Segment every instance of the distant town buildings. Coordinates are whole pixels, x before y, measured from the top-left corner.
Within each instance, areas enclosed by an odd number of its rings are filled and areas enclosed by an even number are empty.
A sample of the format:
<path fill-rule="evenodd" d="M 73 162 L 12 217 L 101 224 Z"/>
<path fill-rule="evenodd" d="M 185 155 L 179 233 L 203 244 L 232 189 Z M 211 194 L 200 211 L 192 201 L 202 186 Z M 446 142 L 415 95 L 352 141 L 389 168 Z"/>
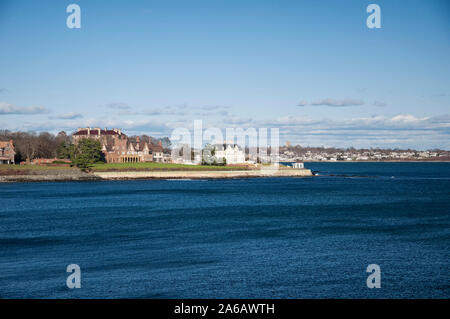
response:
<path fill-rule="evenodd" d="M 14 160 L 15 154 L 13 139 L 8 141 L 0 141 L 0 164 L 14 164 Z"/>
<path fill-rule="evenodd" d="M 347 161 L 345 162 L 358 161 L 428 161 L 449 160 L 450 152 L 446 151 L 426 151 L 404 150 L 395 150 L 373 149 L 366 150 L 346 149 L 347 150 L 339 149 L 310 148 L 292 147 L 285 146 L 280 148 L 280 162 L 292 162 L 296 161 L 307 162 L 319 162 L 321 161 L 328 162 Z"/>
<path fill-rule="evenodd" d="M 163 148 L 161 142 L 155 145 L 149 141 L 141 141 L 140 137 L 130 138 L 119 129 L 84 128 L 79 128 L 72 136 L 73 143 L 77 144 L 81 139 L 86 138 L 94 139 L 99 141 L 107 163 L 122 163 L 145 162 L 164 162 Z"/>

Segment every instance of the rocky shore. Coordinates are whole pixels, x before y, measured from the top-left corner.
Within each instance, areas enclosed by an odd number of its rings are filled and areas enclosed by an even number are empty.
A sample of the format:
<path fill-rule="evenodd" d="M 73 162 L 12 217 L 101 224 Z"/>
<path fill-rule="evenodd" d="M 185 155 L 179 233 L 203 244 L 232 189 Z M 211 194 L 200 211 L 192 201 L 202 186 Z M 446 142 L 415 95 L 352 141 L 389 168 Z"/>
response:
<path fill-rule="evenodd" d="M 100 178 L 92 174 L 84 172 L 76 168 L 69 169 L 56 169 L 28 170 L 4 170 L 0 171 L 0 182 L 41 182 L 46 181 L 50 182 L 59 181 L 87 181 L 100 180 Z"/>

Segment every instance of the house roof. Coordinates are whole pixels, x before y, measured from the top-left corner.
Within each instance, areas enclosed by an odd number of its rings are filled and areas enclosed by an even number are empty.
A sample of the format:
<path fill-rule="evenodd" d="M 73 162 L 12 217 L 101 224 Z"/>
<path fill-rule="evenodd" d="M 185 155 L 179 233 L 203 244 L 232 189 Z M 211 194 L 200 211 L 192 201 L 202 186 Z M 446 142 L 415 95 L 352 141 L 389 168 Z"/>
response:
<path fill-rule="evenodd" d="M 0 141 L 0 148 L 4 148 L 9 147 L 14 145 L 10 145 L 13 144 L 9 141 Z"/>
<path fill-rule="evenodd" d="M 237 147 L 240 151 L 241 149 L 238 144 L 234 144 L 218 143 L 220 144 L 216 144 L 212 145 L 217 149 L 215 150 L 224 150 L 229 146 L 233 148 Z"/>
<path fill-rule="evenodd" d="M 163 152 L 163 147 L 161 145 L 153 144 L 149 144 L 149 148 L 151 152 Z"/>
<path fill-rule="evenodd" d="M 127 146 L 130 147 L 130 145 L 132 146 L 135 151 L 144 151 L 145 147 L 147 146 L 149 151 L 150 151 L 150 147 L 149 147 L 147 142 L 140 140 L 134 137 L 130 138 L 128 138 L 128 141 Z"/>
<path fill-rule="evenodd" d="M 102 130 L 95 129 L 91 129 L 89 135 L 125 135 L 123 133 L 121 134 L 114 130 L 106 130 L 102 129 Z M 84 129 L 86 130 L 80 130 L 73 134 L 77 136 L 88 135 L 88 130 Z M 99 133 L 100 131 L 100 134 Z"/>

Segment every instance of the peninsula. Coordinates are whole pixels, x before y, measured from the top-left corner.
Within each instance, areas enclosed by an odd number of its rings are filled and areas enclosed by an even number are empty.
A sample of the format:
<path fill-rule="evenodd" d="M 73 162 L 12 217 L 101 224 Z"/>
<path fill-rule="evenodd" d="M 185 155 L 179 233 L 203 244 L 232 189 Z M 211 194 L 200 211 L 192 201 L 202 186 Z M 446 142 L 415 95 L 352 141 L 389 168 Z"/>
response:
<path fill-rule="evenodd" d="M 274 166 L 266 165 L 256 166 L 252 167 L 248 166 L 217 166 L 195 165 L 172 164 L 156 163 L 140 163 L 128 164 L 96 164 L 90 169 L 84 171 L 78 168 L 67 166 L 33 165 L 4 165 L 0 166 L 0 182 L 19 182 L 60 181 L 90 181 L 113 180 L 154 179 L 216 179 L 239 178 L 278 177 L 307 177 L 313 175 L 310 169 L 296 169 L 280 165 L 278 169 Z"/>

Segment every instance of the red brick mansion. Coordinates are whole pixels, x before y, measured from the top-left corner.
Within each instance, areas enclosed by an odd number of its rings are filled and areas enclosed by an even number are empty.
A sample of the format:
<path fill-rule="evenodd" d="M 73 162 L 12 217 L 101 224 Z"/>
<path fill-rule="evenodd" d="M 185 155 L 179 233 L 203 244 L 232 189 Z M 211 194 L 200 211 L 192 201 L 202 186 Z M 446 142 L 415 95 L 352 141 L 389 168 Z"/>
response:
<path fill-rule="evenodd" d="M 157 145 L 151 143 L 141 142 L 139 137 L 133 138 L 128 138 L 120 129 L 80 128 L 72 135 L 73 143 L 77 144 L 81 139 L 86 138 L 95 139 L 100 141 L 107 163 L 149 162 L 163 162 L 163 148 L 160 141 Z"/>

